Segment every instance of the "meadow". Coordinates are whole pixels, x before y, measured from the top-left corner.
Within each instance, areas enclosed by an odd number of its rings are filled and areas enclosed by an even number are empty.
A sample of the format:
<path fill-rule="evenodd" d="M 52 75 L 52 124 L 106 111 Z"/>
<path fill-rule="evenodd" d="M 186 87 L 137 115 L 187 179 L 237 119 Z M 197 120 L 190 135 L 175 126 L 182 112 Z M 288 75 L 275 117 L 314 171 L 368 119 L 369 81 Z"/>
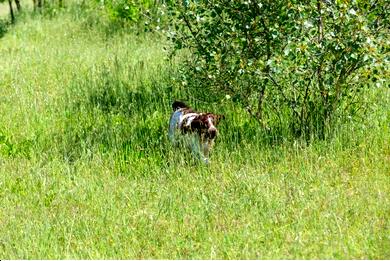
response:
<path fill-rule="evenodd" d="M 263 130 L 229 99 L 216 104 L 207 104 L 194 99 L 174 82 L 180 57 L 169 61 L 164 50 L 165 40 L 158 35 L 121 30 L 113 32 L 101 26 L 94 25 L 93 20 L 70 9 L 52 17 L 24 14 L 0 40 L 0 259 L 299 259 L 390 259 L 390 90 L 386 87 L 368 89 L 362 118 L 339 127 L 335 134 L 325 140 L 304 141 L 284 138 L 283 134 L 274 134 Z M 170 145 L 166 134 L 173 99 L 185 99 L 196 108 L 225 114 L 225 119 L 219 126 L 220 133 L 208 167 Z"/>

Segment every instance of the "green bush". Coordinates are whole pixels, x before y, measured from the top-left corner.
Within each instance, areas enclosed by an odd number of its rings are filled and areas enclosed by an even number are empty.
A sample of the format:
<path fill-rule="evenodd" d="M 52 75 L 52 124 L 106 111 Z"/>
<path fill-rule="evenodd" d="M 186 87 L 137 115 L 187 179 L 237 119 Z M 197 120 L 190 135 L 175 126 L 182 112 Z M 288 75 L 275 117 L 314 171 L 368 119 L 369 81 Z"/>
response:
<path fill-rule="evenodd" d="M 265 128 L 288 128 L 293 135 L 308 138 L 314 135 L 323 138 L 335 123 L 346 117 L 352 117 L 363 106 L 359 100 L 364 89 L 374 84 L 381 85 L 389 78 L 385 45 L 388 41 L 389 5 L 386 1 L 324 1 L 320 0 L 292 1 L 279 0 L 265 1 L 189 1 L 171 6 L 170 13 L 175 19 L 167 34 L 174 44 L 174 51 L 181 49 L 189 49 L 191 53 L 182 69 L 183 77 L 180 82 L 196 98 L 208 101 L 219 101 L 230 98 L 235 102 L 240 104 Z"/>
<path fill-rule="evenodd" d="M 128 0 L 105 0 L 103 1 L 97 1 L 100 5 L 103 8 L 107 11 L 112 20 L 117 21 L 126 21 L 137 22 L 143 17 L 143 13 L 154 7 L 156 5 L 155 1 L 147 0 L 140 1 Z"/>

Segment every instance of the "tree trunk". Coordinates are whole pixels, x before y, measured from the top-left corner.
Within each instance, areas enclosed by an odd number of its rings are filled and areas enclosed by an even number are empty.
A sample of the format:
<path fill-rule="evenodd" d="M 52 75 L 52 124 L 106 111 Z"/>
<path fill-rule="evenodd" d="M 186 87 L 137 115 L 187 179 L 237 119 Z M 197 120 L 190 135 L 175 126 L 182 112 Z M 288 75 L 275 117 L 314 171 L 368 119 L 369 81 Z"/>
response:
<path fill-rule="evenodd" d="M 37 0 L 37 7 L 40 8 L 42 7 L 42 0 Z"/>
<path fill-rule="evenodd" d="M 324 112 L 322 113 L 320 121 L 320 127 L 319 125 L 320 131 L 320 137 L 323 138 L 325 137 L 325 126 L 329 116 L 329 98 L 328 93 L 325 89 L 324 86 L 324 82 L 322 72 L 323 59 L 322 59 L 319 64 L 317 68 L 317 77 L 318 85 L 323 104 L 322 103 L 323 108 L 322 108 Z M 318 20 L 318 45 L 319 43 L 321 49 L 323 50 L 322 42 L 323 40 L 323 22 L 321 0 L 317 0 L 317 4 Z"/>
<path fill-rule="evenodd" d="M 33 6 L 35 12 L 37 8 L 37 0 L 33 0 Z"/>
<path fill-rule="evenodd" d="M 8 0 L 10 10 L 11 22 L 14 23 L 15 19 L 14 13 L 12 5 L 12 0 Z"/>
<path fill-rule="evenodd" d="M 63 6 L 63 0 L 59 0 L 59 7 L 62 8 Z"/>
<path fill-rule="evenodd" d="M 21 7 L 20 0 L 15 0 L 15 1 L 17 8 L 18 11 L 21 11 L 22 8 Z"/>

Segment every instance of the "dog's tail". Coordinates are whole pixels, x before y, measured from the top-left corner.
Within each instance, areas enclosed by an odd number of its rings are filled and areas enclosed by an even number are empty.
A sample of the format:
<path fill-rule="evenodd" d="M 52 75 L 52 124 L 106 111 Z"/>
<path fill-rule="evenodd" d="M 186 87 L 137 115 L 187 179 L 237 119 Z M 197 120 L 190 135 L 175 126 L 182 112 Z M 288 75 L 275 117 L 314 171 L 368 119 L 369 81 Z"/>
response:
<path fill-rule="evenodd" d="M 189 108 L 184 102 L 178 101 L 174 101 L 172 105 L 173 112 L 174 111 L 175 111 L 182 108 Z"/>

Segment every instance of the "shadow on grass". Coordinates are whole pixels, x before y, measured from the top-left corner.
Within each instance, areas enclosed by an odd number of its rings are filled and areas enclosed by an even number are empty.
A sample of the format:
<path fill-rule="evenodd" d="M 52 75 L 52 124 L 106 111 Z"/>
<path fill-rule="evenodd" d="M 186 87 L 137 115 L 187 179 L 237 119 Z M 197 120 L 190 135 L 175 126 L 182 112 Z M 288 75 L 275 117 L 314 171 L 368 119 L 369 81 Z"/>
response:
<path fill-rule="evenodd" d="M 0 17 L 0 38 L 1 38 L 7 33 L 10 26 L 10 21 L 9 23 L 8 19 L 1 19 Z"/>
<path fill-rule="evenodd" d="M 142 162 L 149 165 L 141 159 L 148 158 L 161 167 L 165 165 L 167 156 L 173 157 L 173 161 L 179 161 L 185 164 L 192 163 L 183 159 L 175 158 L 175 152 L 170 143 L 167 136 L 168 124 L 171 112 L 171 104 L 173 100 L 185 96 L 182 91 L 171 87 L 172 77 L 168 72 L 158 78 L 151 78 L 136 80 L 130 76 L 124 76 L 122 67 L 112 69 L 102 68 L 97 74 L 85 76 L 74 81 L 69 88 L 65 105 L 64 119 L 60 119 L 62 126 L 47 144 L 55 143 L 54 149 L 67 161 L 73 162 L 82 157 L 92 157 L 97 153 L 101 154 L 107 153 L 116 155 L 115 160 L 120 161 L 118 166 L 125 166 L 130 162 Z M 238 121 L 234 111 L 227 107 L 217 113 L 223 113 L 227 117 L 219 125 L 220 135 L 217 139 L 216 144 L 232 152 L 248 143 L 255 144 L 260 147 L 279 144 L 283 141 L 281 133 L 261 129 L 259 125 L 244 115 Z"/>
<path fill-rule="evenodd" d="M 0 131 L 0 156 L 15 158 L 19 157 L 28 159 L 31 157 L 31 153 L 33 149 L 33 147 L 36 142 L 35 140 L 28 139 L 24 139 L 20 141 L 14 141 L 10 135 L 5 134 L 5 132 L 1 130 Z"/>
<path fill-rule="evenodd" d="M 69 91 L 65 106 L 65 116 L 63 120 L 63 125 L 59 132 L 54 134 L 54 139 L 59 153 L 67 160 L 72 162 L 83 156 L 98 153 L 115 153 L 136 159 L 142 157 L 160 157 L 166 153 L 167 132 L 172 94 L 167 86 L 166 81 L 152 79 L 147 82 L 140 83 L 136 86 L 124 80 L 116 72 L 104 72 L 93 79 L 88 76 L 80 81 L 74 82 Z"/>

